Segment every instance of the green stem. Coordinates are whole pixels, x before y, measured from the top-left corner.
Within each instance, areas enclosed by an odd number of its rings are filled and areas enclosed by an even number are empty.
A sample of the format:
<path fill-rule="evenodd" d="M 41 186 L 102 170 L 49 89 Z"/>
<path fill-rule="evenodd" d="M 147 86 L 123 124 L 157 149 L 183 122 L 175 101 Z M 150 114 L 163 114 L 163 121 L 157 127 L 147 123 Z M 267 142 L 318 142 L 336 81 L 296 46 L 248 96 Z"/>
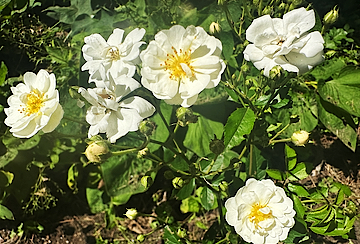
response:
<path fill-rule="evenodd" d="M 208 170 L 205 172 L 206 175 L 209 174 L 209 173 L 214 165 L 216 160 L 217 160 L 218 156 L 217 154 L 215 157 L 216 158 L 214 158 L 209 166 Z"/>
<path fill-rule="evenodd" d="M 273 140 L 271 144 L 273 144 L 283 142 L 287 142 L 291 141 L 291 138 L 287 138 L 285 139 Z"/>
<path fill-rule="evenodd" d="M 274 141 L 279 142 L 280 142 L 278 139 L 278 141 L 274 140 L 284 131 L 290 126 L 290 123 L 288 124 L 282 129 L 278 132 L 277 132 L 275 136 L 269 140 L 269 145 L 273 144 L 276 142 Z M 290 141 L 292 139 L 290 138 L 286 139 L 286 141 Z M 289 140 L 287 139 L 291 139 Z"/>
<path fill-rule="evenodd" d="M 254 145 L 250 142 L 249 162 L 249 171 L 248 175 L 251 176 L 253 176 L 253 162 L 254 164 L 253 159 L 253 149 Z"/>
<path fill-rule="evenodd" d="M 78 120 L 68 116 L 63 116 L 63 120 L 64 119 L 74 122 L 85 125 L 87 125 L 89 124 L 83 121 Z"/>

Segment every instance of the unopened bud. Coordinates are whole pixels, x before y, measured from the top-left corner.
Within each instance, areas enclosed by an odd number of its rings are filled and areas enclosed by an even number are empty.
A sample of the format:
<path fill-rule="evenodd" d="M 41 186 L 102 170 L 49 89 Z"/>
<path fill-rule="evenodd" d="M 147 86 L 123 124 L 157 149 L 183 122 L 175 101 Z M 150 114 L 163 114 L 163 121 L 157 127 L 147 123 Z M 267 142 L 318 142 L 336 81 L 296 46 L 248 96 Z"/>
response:
<path fill-rule="evenodd" d="M 155 130 L 156 128 L 156 124 L 153 122 L 149 120 L 146 120 L 142 121 L 139 125 L 139 131 L 143 134 L 147 136 L 151 136 Z"/>
<path fill-rule="evenodd" d="M 304 130 L 300 130 L 293 133 L 291 137 L 291 141 L 297 146 L 303 146 L 308 142 L 309 138 L 309 134 L 308 132 Z"/>
<path fill-rule="evenodd" d="M 273 7 L 271 6 L 266 6 L 262 11 L 262 15 L 270 15 L 273 11 Z"/>
<path fill-rule="evenodd" d="M 228 188 L 228 183 L 225 181 L 221 181 L 223 182 L 220 182 L 219 186 L 222 191 L 226 192 Z"/>
<path fill-rule="evenodd" d="M 137 236 L 137 241 L 142 242 L 146 239 L 145 238 L 144 235 L 141 234 Z"/>
<path fill-rule="evenodd" d="M 246 63 L 241 66 L 241 70 L 242 72 L 246 72 L 249 71 L 250 68 L 249 67 Z"/>
<path fill-rule="evenodd" d="M 324 25 L 330 25 L 334 24 L 337 20 L 339 16 L 338 10 L 336 5 L 335 7 L 324 16 L 323 21 Z"/>
<path fill-rule="evenodd" d="M 109 150 L 108 146 L 106 142 L 101 140 L 102 141 L 94 141 L 89 145 L 85 151 L 85 155 L 88 159 L 90 162 L 94 162 L 98 163 L 107 159 L 108 157 Z"/>
<path fill-rule="evenodd" d="M 211 34 L 218 33 L 219 33 L 221 29 L 219 23 L 215 22 L 213 22 L 210 24 L 209 31 Z"/>
<path fill-rule="evenodd" d="M 273 79 L 277 79 L 281 77 L 283 72 L 284 72 L 284 71 L 281 66 L 277 65 L 278 66 L 274 66 L 269 72 L 269 78 Z"/>
<path fill-rule="evenodd" d="M 277 7 L 281 10 L 282 10 L 286 8 L 286 4 L 283 2 Z"/>
<path fill-rule="evenodd" d="M 218 0 L 218 5 L 224 5 L 226 2 L 226 0 Z"/>
<path fill-rule="evenodd" d="M 225 147 L 224 142 L 221 140 L 216 138 L 216 136 L 215 134 L 215 138 L 211 140 L 209 147 L 210 151 L 217 155 L 221 154 L 224 151 Z"/>
<path fill-rule="evenodd" d="M 141 184 L 146 188 L 148 188 L 151 184 L 152 186 L 153 180 L 150 176 L 143 176 L 141 179 Z"/>
<path fill-rule="evenodd" d="M 193 112 L 190 108 L 180 107 L 176 110 L 176 116 L 178 119 L 179 125 L 183 127 L 184 127 L 190 123 L 196 123 L 198 119 L 198 116 L 193 114 Z"/>
<path fill-rule="evenodd" d="M 179 228 L 177 231 L 177 235 L 181 238 L 185 238 L 186 236 L 186 230 L 182 228 Z"/>
<path fill-rule="evenodd" d="M 184 183 L 184 180 L 180 177 L 175 177 L 172 181 L 172 183 L 175 189 L 179 189 L 183 187 Z"/>
<path fill-rule="evenodd" d="M 146 147 L 147 148 L 143 148 L 143 149 L 138 151 L 137 158 L 140 159 L 147 155 L 149 151 L 150 150 Z"/>
<path fill-rule="evenodd" d="M 126 217 L 132 220 L 133 220 L 137 217 L 138 213 L 136 209 L 134 208 L 130 208 L 132 209 L 127 209 L 127 212 L 125 214 Z"/>

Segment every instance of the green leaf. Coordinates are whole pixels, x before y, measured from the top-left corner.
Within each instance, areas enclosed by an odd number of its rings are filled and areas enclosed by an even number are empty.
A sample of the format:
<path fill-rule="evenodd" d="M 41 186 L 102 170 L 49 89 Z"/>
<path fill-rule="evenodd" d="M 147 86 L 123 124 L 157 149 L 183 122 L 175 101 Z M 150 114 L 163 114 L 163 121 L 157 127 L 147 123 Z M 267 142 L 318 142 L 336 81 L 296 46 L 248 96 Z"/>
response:
<path fill-rule="evenodd" d="M 0 187 L 6 187 L 10 185 L 13 181 L 14 177 L 14 174 L 10 172 L 2 170 L 0 170 Z"/>
<path fill-rule="evenodd" d="M 77 180 L 79 173 L 77 167 L 77 163 L 76 165 L 75 163 L 71 165 L 68 171 L 67 184 L 70 189 L 74 191 L 74 193 L 77 193 Z"/>
<path fill-rule="evenodd" d="M 243 136 L 250 133 L 253 128 L 255 121 L 255 115 L 253 111 L 249 108 L 238 108 L 237 110 L 232 113 L 229 117 L 224 129 L 224 142 L 225 146 L 229 148 L 230 149 L 235 146 L 239 145 L 245 138 Z"/>
<path fill-rule="evenodd" d="M 353 115 L 360 117 L 360 99 L 357 98 L 360 93 L 360 69 L 356 69 L 355 67 L 347 67 L 343 69 L 338 78 L 327 82 L 325 84 L 319 83 L 319 93 L 322 98 L 326 101 L 332 103 L 332 104 L 341 108 Z"/>
<path fill-rule="evenodd" d="M 203 188 L 200 194 L 200 198 L 202 206 L 207 210 L 209 210 L 213 209 L 217 207 L 216 195 L 214 194 L 212 190 L 207 187 L 203 187 Z"/>
<path fill-rule="evenodd" d="M 231 150 L 225 150 L 224 152 L 219 155 L 218 156 L 210 171 L 211 172 L 218 171 L 225 168 L 229 166 L 232 159 L 237 158 L 238 158 L 239 154 Z M 215 155 L 212 155 L 200 161 L 200 165 L 201 169 L 203 172 L 207 172 L 208 169 L 213 160 Z"/>
<path fill-rule="evenodd" d="M 109 208 L 110 199 L 105 192 L 96 188 L 86 188 L 86 195 L 89 207 L 90 207 L 90 211 L 93 213 L 99 213 L 104 211 Z"/>
<path fill-rule="evenodd" d="M 297 183 L 289 183 L 287 186 L 289 190 L 290 191 L 296 194 L 301 197 L 305 197 L 309 196 L 309 192 L 305 189 L 305 187 Z"/>
<path fill-rule="evenodd" d="M 226 32 L 222 31 L 219 33 L 219 37 L 221 41 L 222 45 L 222 53 L 226 60 L 230 60 L 232 53 L 233 55 L 234 42 L 232 34 L 232 32 Z"/>
<path fill-rule="evenodd" d="M 0 86 L 3 86 L 6 79 L 6 74 L 7 76 L 8 71 L 7 67 L 3 61 L 2 60 L 0 67 Z"/>
<path fill-rule="evenodd" d="M 173 106 L 172 106 L 168 104 L 161 100 L 160 105 L 160 106 L 157 110 L 156 114 L 149 119 L 154 122 L 156 125 L 156 129 L 154 133 L 151 137 L 151 139 L 162 142 L 166 141 L 169 135 L 169 133 L 167 125 L 170 125 L 170 122 L 173 110 Z M 157 150 L 160 146 L 160 145 L 152 143 L 151 142 L 148 146 L 148 147 L 152 152 Z M 160 111 L 162 113 L 164 120 L 162 118 Z M 167 123 L 165 125 L 164 119 Z"/>
<path fill-rule="evenodd" d="M 325 224 L 318 226 L 312 226 L 308 227 L 315 233 L 318 234 L 325 235 L 325 233 L 328 229 L 330 225 L 330 223 L 326 224 Z"/>
<path fill-rule="evenodd" d="M 286 178 L 286 174 L 280 170 L 276 169 L 267 169 L 266 172 L 271 178 L 278 180 L 285 180 Z"/>
<path fill-rule="evenodd" d="M 77 17 L 83 14 L 90 16 L 91 16 L 97 12 L 98 11 L 93 11 L 92 7 L 91 6 L 91 1 L 87 0 L 71 0 L 71 6 L 67 7 L 63 7 L 57 6 L 47 8 L 46 11 L 54 11 L 47 14 L 49 15 L 49 16 L 59 20 L 59 21 L 67 24 L 71 24 L 75 21 Z"/>
<path fill-rule="evenodd" d="M 287 170 L 291 170 L 294 169 L 295 166 L 297 161 L 296 154 L 295 150 L 290 147 L 286 144 L 285 145 L 285 159 L 287 167 Z"/>
<path fill-rule="evenodd" d="M 211 153 L 209 146 L 212 139 L 214 139 L 215 134 L 217 138 L 221 138 L 223 133 L 223 125 L 222 123 L 210 120 L 201 115 L 199 115 L 197 123 L 192 123 L 188 125 L 188 130 L 185 137 L 184 142 L 184 146 L 194 152 L 199 156 L 205 156 Z"/>
<path fill-rule="evenodd" d="M 187 212 L 198 213 L 200 209 L 200 207 L 199 202 L 192 196 L 191 196 L 187 198 L 182 200 L 181 202 L 180 209 L 182 213 L 189 213 Z"/>
<path fill-rule="evenodd" d="M 342 110 L 338 108 L 334 105 L 321 99 L 321 97 L 317 96 L 318 107 L 319 113 L 319 118 L 323 125 L 333 133 L 349 148 L 353 151 L 355 151 L 357 139 L 357 133 L 354 128 L 355 124 L 350 115 Z"/>
<path fill-rule="evenodd" d="M 248 171 L 250 176 L 255 176 L 256 179 L 263 179 L 266 175 L 266 171 L 268 167 L 268 163 L 266 159 L 266 158 L 263 157 L 262 152 L 258 147 L 251 145 L 249 146 L 253 146 L 252 152 L 252 156 L 250 153 L 248 156 L 246 163 L 247 173 Z M 252 160 L 252 165 L 251 163 Z"/>
<path fill-rule="evenodd" d="M 181 244 L 180 238 L 177 235 L 174 231 L 171 231 L 169 226 L 168 225 L 165 229 L 164 227 L 164 233 L 163 238 L 165 242 L 165 244 Z"/>
<path fill-rule="evenodd" d="M 152 169 L 152 163 L 150 160 L 138 159 L 135 154 L 128 154 L 120 156 L 114 156 L 110 158 L 105 162 L 101 164 L 101 168 L 103 173 L 103 179 L 106 186 L 107 194 L 112 197 L 116 197 L 117 204 L 122 204 L 126 203 L 133 194 L 144 192 L 146 189 L 141 183 L 141 178 L 148 172 Z M 150 176 L 154 179 L 156 173 L 154 172 Z"/>
<path fill-rule="evenodd" d="M 13 214 L 8 208 L 3 205 L 0 204 L 0 217 L 1 219 L 5 219 L 14 220 L 14 218 Z"/>
<path fill-rule="evenodd" d="M 330 60 L 326 60 L 322 65 L 318 66 L 317 66 L 309 73 L 314 76 L 316 80 L 326 80 L 328 79 L 340 71 L 346 64 L 342 59 L 332 59 Z"/>
<path fill-rule="evenodd" d="M 291 194 L 292 199 L 294 204 L 294 209 L 299 217 L 300 217 L 302 220 L 305 214 L 305 207 L 300 200 L 295 194 Z"/>
<path fill-rule="evenodd" d="M 15 159 L 18 153 L 18 150 L 14 148 L 7 148 L 7 150 L 5 154 L 0 156 L 0 168 L 3 168 L 5 166 L 13 160 Z"/>
<path fill-rule="evenodd" d="M 195 178 L 192 178 L 189 182 L 182 187 L 176 194 L 177 198 L 180 200 L 186 199 L 187 198 L 192 194 L 195 187 Z"/>
<path fill-rule="evenodd" d="M 302 163 L 297 164 L 295 168 L 292 171 L 291 169 L 289 176 L 288 174 L 288 179 L 291 181 L 296 181 L 304 179 L 308 176 L 311 171 L 313 167 L 311 163 L 302 162 Z"/>

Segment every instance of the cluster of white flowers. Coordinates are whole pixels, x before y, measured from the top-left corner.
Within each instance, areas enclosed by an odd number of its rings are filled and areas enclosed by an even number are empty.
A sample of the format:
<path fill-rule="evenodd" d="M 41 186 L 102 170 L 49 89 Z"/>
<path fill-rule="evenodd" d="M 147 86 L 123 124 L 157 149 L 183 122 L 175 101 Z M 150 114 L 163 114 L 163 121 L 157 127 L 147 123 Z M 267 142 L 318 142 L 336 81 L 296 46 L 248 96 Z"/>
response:
<path fill-rule="evenodd" d="M 138 130 L 138 126 L 143 119 L 152 115 L 155 110 L 154 106 L 143 98 L 136 96 L 124 97 L 141 86 L 136 80 L 132 78 L 136 70 L 136 66 L 139 62 L 140 46 L 145 43 L 141 41 L 145 33 L 145 29 L 134 29 L 123 40 L 124 30 L 119 29 L 115 29 L 106 42 L 100 34 L 93 34 L 85 38 L 85 44 L 82 49 L 84 58 L 87 62 L 82 66 L 82 70 L 89 70 L 89 82 L 94 82 L 97 88 L 78 88 L 81 94 L 92 106 L 88 108 L 86 115 L 86 120 L 90 125 L 88 133 L 89 138 L 100 133 L 106 133 L 109 140 L 112 143 L 129 132 Z"/>
<path fill-rule="evenodd" d="M 82 95 L 92 106 L 87 110 L 86 121 L 90 124 L 89 137 L 105 132 L 109 140 L 113 142 L 130 131 L 136 131 L 140 122 L 153 114 L 155 110 L 154 106 L 142 98 L 135 96 L 124 99 L 128 94 L 141 86 L 133 77 L 135 73 L 137 64 L 142 63 L 141 76 L 141 82 L 143 86 L 151 91 L 155 97 L 161 99 L 170 104 L 176 104 L 186 107 L 193 105 L 197 99 L 198 94 L 205 88 L 214 88 L 220 81 L 221 75 L 225 68 L 225 64 L 220 57 L 222 49 L 221 42 L 214 37 L 207 34 L 203 28 L 191 26 L 185 28 L 177 25 L 167 30 L 160 31 L 150 43 L 146 49 L 140 53 L 140 46 L 145 43 L 141 41 L 145 33 L 145 29 L 135 29 L 128 34 L 122 42 L 124 31 L 116 28 L 106 42 L 100 34 L 93 34 L 85 38 L 85 44 L 82 49 L 84 58 L 87 62 L 82 66 L 82 70 L 89 70 L 89 82 L 95 82 L 96 88 L 86 89 L 80 87 L 79 91 Z"/>

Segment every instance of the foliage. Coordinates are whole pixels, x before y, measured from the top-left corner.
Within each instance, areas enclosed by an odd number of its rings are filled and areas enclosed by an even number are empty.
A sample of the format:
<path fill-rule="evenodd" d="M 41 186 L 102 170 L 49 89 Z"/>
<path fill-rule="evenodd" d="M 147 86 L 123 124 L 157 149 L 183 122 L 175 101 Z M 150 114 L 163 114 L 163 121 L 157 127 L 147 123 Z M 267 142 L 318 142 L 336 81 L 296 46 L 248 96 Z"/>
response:
<path fill-rule="evenodd" d="M 168 193 L 164 202 L 154 198 L 154 232 L 163 229 L 164 243 L 195 243 L 182 232 L 183 223 L 177 219 L 177 211 L 190 216 L 188 221 L 211 210 L 218 209 L 219 217 L 212 226 L 198 225 L 207 230 L 201 243 L 244 243 L 226 223 L 224 217 L 224 202 L 242 186 L 247 178 L 272 178 L 293 201 L 297 220 L 284 243 L 305 243 L 314 234 L 350 238 L 357 215 L 357 207 L 350 188 L 330 178 L 325 178 L 315 186 L 302 185 L 301 180 L 307 179 L 314 166 L 311 159 L 315 156 L 310 146 L 298 147 L 291 143 L 291 134 L 301 130 L 323 133 L 331 132 L 352 152 L 358 150 L 358 126 L 360 114 L 360 103 L 357 97 L 360 91 L 359 47 L 349 25 L 328 29 L 323 32 L 325 61 L 300 77 L 280 69 L 269 79 L 242 57 L 246 44 L 246 29 L 255 18 L 267 14 L 280 18 L 289 11 L 300 6 L 307 6 L 305 1 L 252 1 L 226 0 L 197 2 L 174 0 L 168 1 L 154 0 L 110 1 L 106 4 L 88 0 L 57 1 L 56 6 L 42 1 L 7 0 L 0 3 L 2 49 L 13 47 L 23 51 L 37 70 L 44 65 L 56 75 L 62 105 L 65 112 L 63 120 L 54 132 L 47 134 L 40 133 L 28 139 L 14 138 L 4 124 L 0 124 L 0 219 L 16 219 L 15 210 L 8 202 L 14 199 L 29 215 L 53 207 L 66 191 L 76 194 L 84 192 L 91 213 L 105 212 L 108 228 L 117 225 L 122 217 L 116 214 L 116 207 L 127 203 L 132 196 L 148 191 L 152 184 L 159 180 L 173 185 L 161 191 Z M 150 135 L 132 131 L 113 144 L 109 144 L 110 152 L 101 163 L 89 163 L 83 154 L 86 146 L 88 125 L 85 121 L 86 108 L 77 105 L 82 103 L 76 88 L 80 86 L 92 86 L 87 83 L 88 76 L 79 70 L 84 61 L 80 56 L 84 37 L 97 32 L 107 38 L 115 28 L 121 28 L 128 32 L 137 27 L 146 29 L 145 42 L 149 43 L 157 32 L 176 24 L 202 26 L 208 33 L 211 22 L 219 24 L 220 30 L 212 34 L 223 43 L 222 57 L 227 66 L 219 85 L 200 94 L 197 103 L 188 110 L 192 118 L 185 121 L 176 117 L 177 106 L 167 104 L 154 98 L 143 87 L 133 92 L 149 101 L 156 107 L 156 113 L 147 120 L 152 126 Z M 5 118 L 6 98 L 11 95 L 10 88 L 22 80 L 23 71 L 2 60 L 0 68 L 1 118 Z M 321 16 L 317 16 L 317 21 L 314 30 L 322 30 Z M 42 17 L 55 19 L 56 24 L 45 24 Z M 140 81 L 140 65 L 135 78 Z M 58 181 L 64 181 L 66 185 L 59 186 Z M 310 134 L 310 141 L 317 139 Z"/>

